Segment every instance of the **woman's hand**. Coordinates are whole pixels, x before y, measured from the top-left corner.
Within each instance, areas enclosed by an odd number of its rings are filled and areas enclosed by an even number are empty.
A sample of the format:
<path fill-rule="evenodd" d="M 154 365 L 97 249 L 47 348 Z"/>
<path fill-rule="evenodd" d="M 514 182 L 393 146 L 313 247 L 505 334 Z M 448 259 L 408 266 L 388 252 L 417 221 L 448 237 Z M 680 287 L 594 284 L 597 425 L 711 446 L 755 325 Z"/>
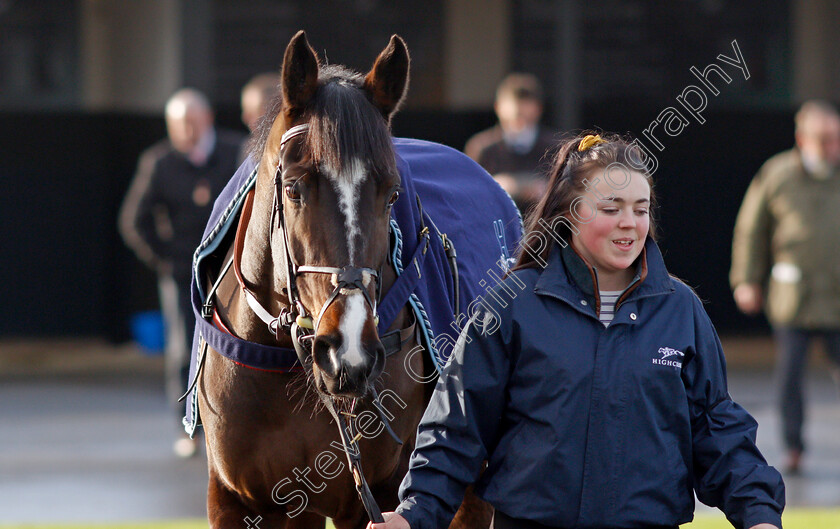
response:
<path fill-rule="evenodd" d="M 767 523 L 762 523 L 753 526 L 749 529 L 779 529 L 775 525 Z"/>
<path fill-rule="evenodd" d="M 393 512 L 383 512 L 384 523 L 375 523 L 370 522 L 367 527 L 367 529 L 410 529 L 409 523 L 400 515 Z M 758 528 L 762 529 L 766 528 Z"/>

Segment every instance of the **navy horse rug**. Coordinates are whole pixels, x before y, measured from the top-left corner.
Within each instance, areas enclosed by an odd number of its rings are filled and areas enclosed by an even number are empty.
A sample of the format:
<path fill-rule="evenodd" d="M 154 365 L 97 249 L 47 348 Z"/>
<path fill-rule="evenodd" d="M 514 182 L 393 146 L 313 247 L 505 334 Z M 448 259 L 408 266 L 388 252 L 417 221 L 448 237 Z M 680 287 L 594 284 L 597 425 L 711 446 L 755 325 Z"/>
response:
<path fill-rule="evenodd" d="M 439 373 L 456 343 L 461 328 L 480 302 L 482 293 L 495 287 L 510 265 L 522 233 L 522 221 L 512 200 L 479 165 L 458 151 L 439 144 L 419 140 L 394 138 L 394 144 L 402 191 L 392 210 L 389 260 L 399 277 L 379 306 L 379 333 L 383 334 L 406 301 L 414 313 L 421 339 Z M 190 380 L 195 380 L 201 346 L 205 343 L 221 354 L 243 365 L 259 369 L 289 371 L 299 364 L 294 350 L 247 342 L 223 332 L 202 316 L 202 308 L 207 300 L 208 258 L 226 253 L 234 233 L 246 195 L 256 184 L 257 162 L 250 158 L 243 163 L 216 201 L 202 240 L 193 259 L 192 303 L 197 322 L 191 355 Z M 184 425 L 190 436 L 200 422 L 197 411 L 196 390 L 188 393 Z"/>

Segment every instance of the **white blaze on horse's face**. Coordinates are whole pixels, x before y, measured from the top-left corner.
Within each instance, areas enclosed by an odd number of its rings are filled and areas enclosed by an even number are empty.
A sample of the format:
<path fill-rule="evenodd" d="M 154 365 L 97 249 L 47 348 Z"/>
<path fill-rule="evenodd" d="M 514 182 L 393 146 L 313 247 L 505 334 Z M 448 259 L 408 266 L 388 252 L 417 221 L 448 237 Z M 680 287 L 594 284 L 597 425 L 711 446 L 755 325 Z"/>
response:
<path fill-rule="evenodd" d="M 356 238 L 361 235 L 358 223 L 359 218 L 358 205 L 358 195 L 359 189 L 367 176 L 364 165 L 358 158 L 349 163 L 349 170 L 342 174 L 334 168 L 328 166 L 325 171 L 338 196 L 339 206 L 345 218 L 345 224 L 347 240 L 347 247 L 350 266 L 355 266 L 356 248 Z"/>
<path fill-rule="evenodd" d="M 345 311 L 340 324 L 339 329 L 343 339 L 343 355 L 336 355 L 342 357 L 341 361 L 346 362 L 350 368 L 357 368 L 364 364 L 365 358 L 362 352 L 362 340 L 361 340 L 363 328 L 367 315 L 367 307 L 366 302 L 362 293 L 357 290 L 348 296 L 345 306 Z M 338 359 L 332 359 L 333 362 Z"/>
<path fill-rule="evenodd" d="M 359 226 L 358 195 L 361 185 L 367 178 L 364 164 L 358 159 L 354 159 L 347 165 L 349 169 L 342 174 L 333 167 L 327 167 L 325 172 L 337 194 L 339 206 L 345 220 L 349 266 L 356 266 L 356 242 L 361 233 Z M 340 352 L 331 359 L 332 363 L 343 362 L 353 369 L 365 364 L 365 355 L 363 354 L 362 337 L 363 328 L 368 316 L 368 308 L 363 294 L 356 290 L 341 293 L 348 296 L 345 303 L 345 308 L 339 328 L 343 343 Z M 372 278 L 369 274 L 364 274 L 363 285 L 368 287 Z"/>

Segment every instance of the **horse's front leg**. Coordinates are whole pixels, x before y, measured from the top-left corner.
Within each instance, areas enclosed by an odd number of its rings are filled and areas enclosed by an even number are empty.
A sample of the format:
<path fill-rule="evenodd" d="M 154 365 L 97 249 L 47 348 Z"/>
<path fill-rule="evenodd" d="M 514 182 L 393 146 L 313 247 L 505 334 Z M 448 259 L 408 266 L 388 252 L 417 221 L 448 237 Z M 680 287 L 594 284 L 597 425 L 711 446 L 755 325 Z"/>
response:
<path fill-rule="evenodd" d="M 209 470 L 209 478 L 207 502 L 207 509 L 208 521 L 211 529 L 246 528 L 255 528 L 260 526 L 262 516 L 245 506 L 235 494 L 225 487 L 212 466 Z"/>
<path fill-rule="evenodd" d="M 326 518 L 315 513 L 303 512 L 291 518 L 283 513 L 259 513 L 247 507 L 238 499 L 236 495 L 227 489 L 215 473 L 211 470 L 208 491 L 208 519 L 211 529 L 324 529 L 326 525 Z"/>

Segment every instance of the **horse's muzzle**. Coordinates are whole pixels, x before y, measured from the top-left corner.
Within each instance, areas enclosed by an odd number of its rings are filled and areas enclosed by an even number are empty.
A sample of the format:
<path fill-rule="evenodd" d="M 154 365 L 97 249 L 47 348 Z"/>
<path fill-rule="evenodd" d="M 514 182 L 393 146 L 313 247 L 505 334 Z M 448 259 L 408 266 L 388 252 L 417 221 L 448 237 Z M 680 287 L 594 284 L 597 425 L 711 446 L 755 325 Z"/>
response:
<path fill-rule="evenodd" d="M 333 396 L 361 398 L 366 395 L 374 381 L 381 373 L 384 366 L 385 349 L 379 340 L 363 342 L 354 347 L 346 347 L 343 338 L 337 334 L 316 335 L 312 345 L 313 363 L 313 373 L 317 389 Z"/>

